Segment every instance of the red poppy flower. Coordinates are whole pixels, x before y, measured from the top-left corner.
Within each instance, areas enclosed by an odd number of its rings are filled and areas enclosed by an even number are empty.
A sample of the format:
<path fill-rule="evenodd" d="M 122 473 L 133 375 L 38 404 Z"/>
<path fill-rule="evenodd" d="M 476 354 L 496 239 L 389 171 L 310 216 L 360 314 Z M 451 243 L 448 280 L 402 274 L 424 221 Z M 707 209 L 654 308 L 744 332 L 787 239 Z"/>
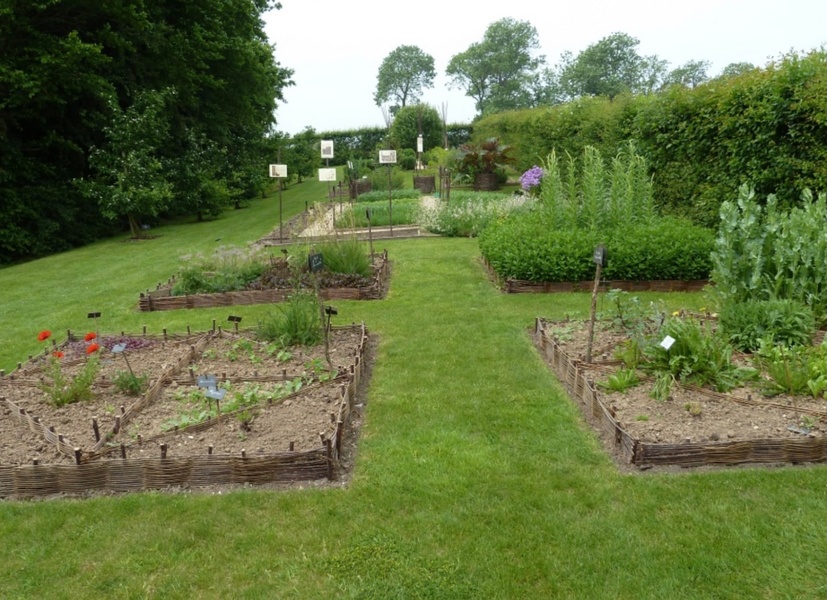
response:
<path fill-rule="evenodd" d="M 87 342 L 94 340 L 97 336 L 94 332 L 90 332 L 85 335 L 84 340 Z"/>
<path fill-rule="evenodd" d="M 99 350 L 100 348 L 99 344 L 94 343 L 89 345 L 86 349 L 87 356 L 88 355 L 90 355 Z"/>
<path fill-rule="evenodd" d="M 37 337 L 38 341 L 44 341 L 50 337 L 52 333 L 48 330 L 44 330 L 39 333 Z"/>
<path fill-rule="evenodd" d="M 55 358 L 61 359 L 64 357 L 64 353 L 61 351 L 56 351 L 52 353 Z"/>

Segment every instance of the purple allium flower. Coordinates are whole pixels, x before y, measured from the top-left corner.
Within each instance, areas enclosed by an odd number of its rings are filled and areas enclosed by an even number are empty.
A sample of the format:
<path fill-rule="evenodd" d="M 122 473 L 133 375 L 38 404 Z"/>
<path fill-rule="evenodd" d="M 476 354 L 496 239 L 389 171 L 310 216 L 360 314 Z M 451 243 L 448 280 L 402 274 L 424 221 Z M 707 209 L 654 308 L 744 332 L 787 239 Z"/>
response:
<path fill-rule="evenodd" d="M 529 192 L 539 186 L 544 175 L 543 169 L 539 166 L 535 165 L 521 175 L 520 180 L 521 186 L 523 190 Z"/>

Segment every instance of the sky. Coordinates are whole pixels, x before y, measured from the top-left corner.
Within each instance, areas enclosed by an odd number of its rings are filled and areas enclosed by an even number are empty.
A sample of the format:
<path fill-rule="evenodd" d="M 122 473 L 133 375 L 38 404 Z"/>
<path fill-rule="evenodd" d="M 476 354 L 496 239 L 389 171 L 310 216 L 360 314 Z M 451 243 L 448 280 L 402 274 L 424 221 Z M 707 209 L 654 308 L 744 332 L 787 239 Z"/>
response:
<path fill-rule="evenodd" d="M 489 24 L 506 17 L 529 22 L 537 29 L 542 53 L 551 67 L 565 50 L 575 54 L 617 31 L 639 39 L 638 53 L 642 56 L 656 54 L 675 68 L 691 60 L 710 60 L 709 76 L 715 76 L 730 62 L 748 62 L 760 67 L 790 50 L 805 51 L 827 44 L 827 0 L 577 0 L 566 2 L 543 0 L 418 0 L 409 3 L 368 0 L 280 0 L 283 8 L 265 13 L 265 30 L 278 63 L 294 70 L 294 85 L 284 90 L 285 101 L 276 109 L 277 129 L 293 135 L 310 126 L 319 132 L 385 125 L 382 109 L 373 102 L 378 71 L 383 59 L 400 45 L 413 45 L 434 57 L 437 74 L 433 88 L 426 89 L 421 100 L 447 115 L 448 123 L 470 123 L 475 115 L 474 101 L 460 89 L 449 89 L 445 69 L 451 58 L 482 38 Z"/>

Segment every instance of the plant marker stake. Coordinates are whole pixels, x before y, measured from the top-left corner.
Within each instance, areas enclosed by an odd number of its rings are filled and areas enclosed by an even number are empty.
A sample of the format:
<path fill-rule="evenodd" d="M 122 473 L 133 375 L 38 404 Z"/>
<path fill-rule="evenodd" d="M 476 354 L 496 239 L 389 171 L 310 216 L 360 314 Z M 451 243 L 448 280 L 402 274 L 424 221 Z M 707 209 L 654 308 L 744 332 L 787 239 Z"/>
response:
<path fill-rule="evenodd" d="M 97 319 L 101 316 L 101 312 L 91 312 L 87 314 L 87 318 L 89 318 L 94 319 L 95 333 L 98 334 L 98 326 Z"/>
<path fill-rule="evenodd" d="M 370 249 L 371 261 L 373 258 L 374 250 L 372 236 L 372 222 L 371 215 L 372 217 L 372 212 L 370 208 L 366 208 L 366 215 L 368 223 L 369 245 Z"/>
<path fill-rule="evenodd" d="M 594 335 L 594 326 L 596 317 L 597 297 L 599 288 L 602 269 L 605 259 L 605 249 L 602 245 L 595 249 L 594 257 L 594 261 L 597 265 L 592 293 L 589 324 L 588 331 L 588 339 L 585 360 L 586 363 L 591 363 L 592 359 L 592 350 Z"/>
<path fill-rule="evenodd" d="M 99 428 L 97 420 L 97 417 L 93 417 L 92 420 L 92 426 L 96 442 L 100 442 L 100 435 Z"/>
<path fill-rule="evenodd" d="M 124 444 L 122 442 L 120 445 L 121 458 L 124 459 L 126 459 L 126 448 Z"/>

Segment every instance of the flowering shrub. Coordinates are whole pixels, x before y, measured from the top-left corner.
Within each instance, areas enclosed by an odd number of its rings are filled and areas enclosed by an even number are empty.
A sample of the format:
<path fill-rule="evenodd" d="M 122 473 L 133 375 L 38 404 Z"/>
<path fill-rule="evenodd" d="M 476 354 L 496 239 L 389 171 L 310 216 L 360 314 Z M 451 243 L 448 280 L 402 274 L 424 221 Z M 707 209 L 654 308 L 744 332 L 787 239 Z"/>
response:
<path fill-rule="evenodd" d="M 69 379 L 63 371 L 61 360 L 66 356 L 62 351 L 54 351 L 49 358 L 49 366 L 47 373 L 52 382 L 43 381 L 40 387 L 45 392 L 52 404 L 59 407 L 72 403 L 91 399 L 92 395 L 91 387 L 100 367 L 98 355 L 100 344 L 92 343 L 86 347 L 87 358 L 79 374 Z M 50 338 L 52 333 L 48 330 L 39 332 L 37 339 L 42 342 Z M 90 332 L 83 339 L 88 342 L 97 338 L 95 333 Z"/>
<path fill-rule="evenodd" d="M 526 192 L 532 195 L 536 195 L 539 189 L 542 179 L 545 174 L 543 169 L 539 166 L 535 165 L 521 175 L 519 179 L 522 189 Z"/>

